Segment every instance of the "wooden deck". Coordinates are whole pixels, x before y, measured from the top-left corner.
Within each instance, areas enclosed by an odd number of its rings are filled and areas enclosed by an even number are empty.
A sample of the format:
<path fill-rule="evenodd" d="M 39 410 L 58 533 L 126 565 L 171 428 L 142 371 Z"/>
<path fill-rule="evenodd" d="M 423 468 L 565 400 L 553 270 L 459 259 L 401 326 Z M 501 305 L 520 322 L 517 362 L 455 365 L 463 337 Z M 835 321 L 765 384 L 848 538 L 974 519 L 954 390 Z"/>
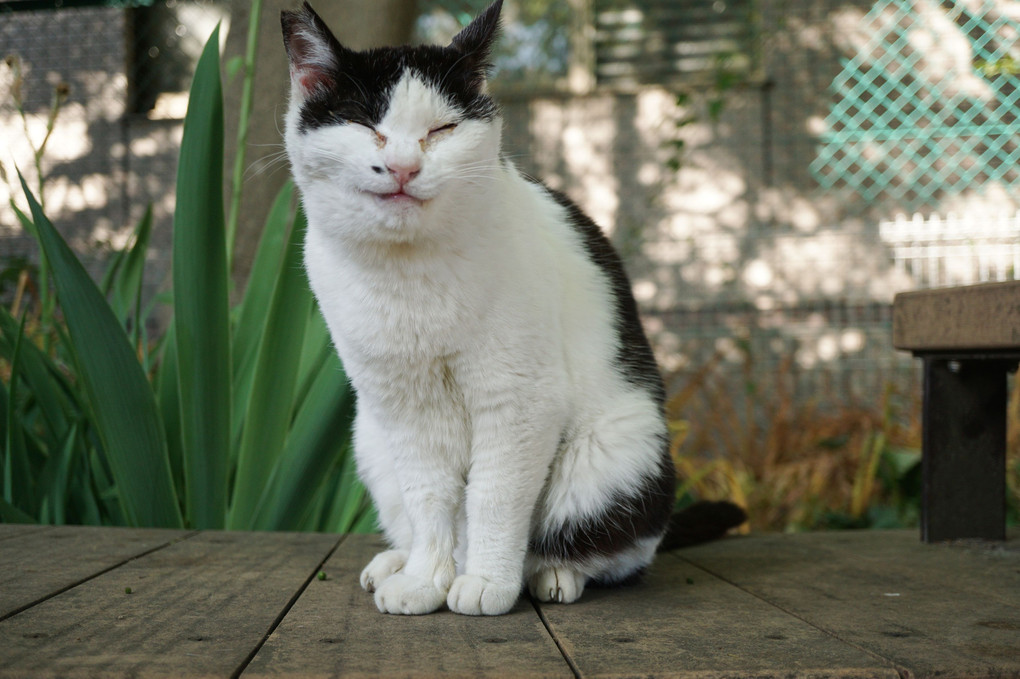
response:
<path fill-rule="evenodd" d="M 1020 533 L 1013 531 L 1006 543 L 921 544 L 915 532 L 854 532 L 736 537 L 660 557 L 644 583 L 619 590 L 589 590 L 576 605 L 535 605 L 524 597 L 510 615 L 494 618 L 467 618 L 446 612 L 414 618 L 381 615 L 356 582 L 361 567 L 380 546 L 375 536 L 202 532 L 0 525 L 0 677 L 228 677 L 235 676 L 650 677 L 999 677 L 1020 676 Z"/>

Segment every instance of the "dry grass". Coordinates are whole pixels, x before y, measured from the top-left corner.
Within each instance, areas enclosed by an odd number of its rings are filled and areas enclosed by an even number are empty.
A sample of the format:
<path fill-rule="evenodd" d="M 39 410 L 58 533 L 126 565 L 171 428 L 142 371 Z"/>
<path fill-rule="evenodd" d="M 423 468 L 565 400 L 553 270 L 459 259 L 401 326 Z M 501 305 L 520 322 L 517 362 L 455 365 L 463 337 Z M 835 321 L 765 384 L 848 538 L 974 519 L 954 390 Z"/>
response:
<path fill-rule="evenodd" d="M 752 359 L 746 356 L 739 376 L 725 370 L 721 354 L 694 372 L 673 381 L 680 384 L 666 405 L 673 436 L 672 450 L 682 481 L 682 491 L 704 499 L 729 498 L 749 508 L 751 530 L 784 531 L 834 527 L 887 527 L 916 525 L 919 509 L 921 428 L 919 383 L 901 391 L 889 384 L 870 404 L 848 403 L 822 408 L 817 403 L 798 400 L 793 395 L 790 358 L 782 362 L 767 379 L 767 388 L 756 382 Z M 1020 519 L 1020 380 L 1014 379 L 1009 406 L 1008 481 L 1011 498 L 1011 521 Z M 736 393 L 734 385 L 743 381 L 745 388 Z"/>

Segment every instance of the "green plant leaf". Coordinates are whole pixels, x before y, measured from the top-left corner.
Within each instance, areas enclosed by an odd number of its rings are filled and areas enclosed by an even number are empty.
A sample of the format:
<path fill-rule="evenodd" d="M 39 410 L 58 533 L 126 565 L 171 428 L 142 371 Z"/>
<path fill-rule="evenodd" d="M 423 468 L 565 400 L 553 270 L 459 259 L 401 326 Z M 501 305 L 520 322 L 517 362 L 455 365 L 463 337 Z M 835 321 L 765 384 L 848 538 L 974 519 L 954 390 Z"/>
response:
<path fill-rule="evenodd" d="M 0 522 L 6 523 L 29 524 L 34 524 L 38 522 L 31 516 L 4 500 L 0 499 Z"/>
<path fill-rule="evenodd" d="M 177 527 L 183 525 L 172 486 L 163 429 L 152 390 L 119 323 L 97 287 L 74 254 L 46 218 L 22 177 L 22 186 L 29 203 L 40 244 L 50 264 L 58 297 L 67 326 L 79 378 L 84 387 L 102 445 L 116 483 L 118 498 L 129 524 L 136 526 Z"/>
<path fill-rule="evenodd" d="M 25 342 L 19 348 L 20 373 L 31 393 L 43 417 L 47 442 L 53 447 L 65 436 L 69 426 L 69 415 L 73 408 L 64 393 L 66 383 L 59 370 L 46 355 L 30 342 Z M 19 324 L 4 308 L 0 307 L 0 354 L 13 362 L 14 349 L 21 332 Z"/>
<path fill-rule="evenodd" d="M 295 402 L 299 408 L 304 402 L 312 386 L 327 363 L 336 352 L 332 344 L 328 329 L 317 305 L 313 305 L 307 324 L 305 335 L 305 344 L 302 354 L 302 361 L 299 371 L 299 386 L 295 396 Z"/>
<path fill-rule="evenodd" d="M 51 514 L 45 522 L 60 525 L 67 523 L 67 513 L 68 485 L 71 474 L 71 468 L 76 457 L 78 440 L 77 431 L 77 424 L 67 432 L 65 439 L 58 448 L 52 451 L 39 477 L 39 489 Z"/>
<path fill-rule="evenodd" d="M 123 323 L 130 315 L 134 315 L 133 343 L 137 344 L 140 328 L 144 322 L 140 317 L 141 297 L 144 269 L 153 222 L 153 212 L 150 204 L 135 230 L 135 238 L 132 247 L 123 251 L 125 254 L 122 265 L 113 277 L 111 292 L 112 296 L 111 305 Z"/>
<path fill-rule="evenodd" d="M 247 407 L 238 458 L 230 526 L 236 528 L 254 526 L 256 508 L 286 441 L 294 409 L 293 400 L 304 343 L 304 333 L 312 306 L 312 296 L 301 266 L 304 229 L 303 213 L 299 212 L 286 247 L 286 256 L 279 264 L 275 277 L 276 283 L 257 356 L 250 397 Z"/>
<path fill-rule="evenodd" d="M 168 455 L 174 483 L 178 498 L 184 498 L 186 493 L 183 444 L 181 438 L 181 405 L 179 397 L 177 358 L 174 325 L 168 327 L 164 340 L 161 357 L 155 377 L 155 387 L 159 406 L 165 426 Z"/>
<path fill-rule="evenodd" d="M 11 360 L 9 390 L 4 392 L 5 410 L 5 424 L 2 499 L 10 503 L 22 507 L 35 506 L 33 493 L 34 485 L 26 449 L 25 432 L 18 414 L 19 386 L 22 348 L 24 344 L 24 322 L 22 322 L 15 343 Z"/>
<path fill-rule="evenodd" d="M 350 528 L 348 532 L 355 533 L 371 533 L 378 532 L 379 527 L 376 508 L 373 503 L 368 503 L 365 509 L 357 518 Z"/>
<path fill-rule="evenodd" d="M 350 444 L 344 450 L 345 455 L 330 484 L 334 490 L 328 510 L 321 519 L 320 524 L 315 527 L 318 531 L 351 533 L 360 522 L 363 516 L 371 511 L 371 501 L 365 488 L 357 476 L 354 458 Z M 373 517 L 372 530 L 375 530 Z"/>
<path fill-rule="evenodd" d="M 230 443 L 231 403 L 231 370 L 227 256 L 224 226 L 223 183 L 223 106 L 218 53 L 219 27 L 207 42 L 196 68 L 185 121 L 178 167 L 172 265 L 175 315 L 174 320 L 181 422 L 181 436 L 186 487 L 185 502 L 187 521 L 196 528 L 222 528 L 227 511 L 227 462 Z"/>
<path fill-rule="evenodd" d="M 286 255 L 288 235 L 293 215 L 293 183 L 287 182 L 280 190 L 267 218 L 250 272 L 244 297 L 238 309 L 238 318 L 233 335 L 234 387 L 234 403 L 243 406 L 249 402 L 258 351 L 265 328 L 271 302 L 283 259 Z M 235 407 L 232 429 L 232 439 L 239 447 L 245 412 L 245 407 Z"/>
<path fill-rule="evenodd" d="M 279 530 L 296 529 L 307 513 L 308 505 L 332 466 L 339 461 L 348 442 L 355 409 L 355 397 L 335 352 L 330 352 L 329 357 L 299 408 L 275 473 L 269 501 L 264 504 L 257 524 L 260 528 Z"/>

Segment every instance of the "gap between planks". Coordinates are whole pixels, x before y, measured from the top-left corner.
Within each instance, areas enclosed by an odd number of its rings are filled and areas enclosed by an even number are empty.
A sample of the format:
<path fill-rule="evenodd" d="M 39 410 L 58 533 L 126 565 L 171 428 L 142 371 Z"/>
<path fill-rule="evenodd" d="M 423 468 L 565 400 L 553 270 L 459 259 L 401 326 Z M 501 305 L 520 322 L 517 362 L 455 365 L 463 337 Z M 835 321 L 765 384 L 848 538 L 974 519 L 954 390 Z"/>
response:
<path fill-rule="evenodd" d="M 241 663 L 235 671 L 230 675 L 231 679 L 237 679 L 247 668 L 255 657 L 286 617 L 298 600 L 302 596 L 313 581 L 322 570 L 327 562 L 345 541 L 349 534 L 341 534 L 336 542 L 315 567 L 303 583 L 294 594 L 271 624 L 269 628 L 249 654 Z"/>
<path fill-rule="evenodd" d="M 554 643 L 576 679 L 582 679 L 582 674 L 579 668 L 555 632 L 548 618 L 542 608 L 541 603 L 537 601 L 527 593 L 521 595 L 528 597 L 545 629 Z"/>

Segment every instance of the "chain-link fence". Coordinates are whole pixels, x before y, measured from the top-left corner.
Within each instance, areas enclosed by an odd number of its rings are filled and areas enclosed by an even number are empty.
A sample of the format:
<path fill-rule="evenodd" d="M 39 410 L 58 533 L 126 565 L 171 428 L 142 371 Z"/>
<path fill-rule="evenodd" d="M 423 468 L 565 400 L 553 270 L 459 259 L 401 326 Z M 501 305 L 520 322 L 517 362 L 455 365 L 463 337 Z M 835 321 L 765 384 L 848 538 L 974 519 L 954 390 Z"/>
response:
<path fill-rule="evenodd" d="M 947 197 L 969 192 L 981 192 L 993 186 L 1014 194 L 1020 191 L 1020 87 L 1020 16 L 1006 4 L 991 1 L 884 0 L 875 4 L 863 23 L 872 36 L 845 65 L 833 84 L 834 102 L 821 138 L 821 152 L 812 167 L 824 187 L 850 186 L 869 202 L 885 199 L 911 207 L 935 207 Z"/>

